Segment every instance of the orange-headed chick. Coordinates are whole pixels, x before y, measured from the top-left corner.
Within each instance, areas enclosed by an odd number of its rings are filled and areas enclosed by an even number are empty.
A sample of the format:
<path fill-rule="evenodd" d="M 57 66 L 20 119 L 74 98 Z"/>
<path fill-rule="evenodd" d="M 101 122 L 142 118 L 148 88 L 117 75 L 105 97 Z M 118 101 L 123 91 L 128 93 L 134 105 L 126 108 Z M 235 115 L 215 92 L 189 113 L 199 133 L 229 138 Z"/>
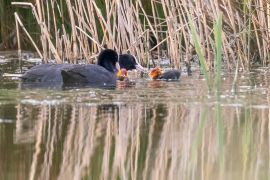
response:
<path fill-rule="evenodd" d="M 116 75 L 118 80 L 123 81 L 127 79 L 128 79 L 128 74 L 126 69 L 125 68 L 121 68 L 120 71 L 119 69 Z"/>
<path fill-rule="evenodd" d="M 159 68 L 155 68 L 150 71 L 149 75 L 152 79 L 165 80 L 167 81 L 172 80 L 178 80 L 180 78 L 181 72 L 180 70 L 174 70 L 176 69 L 168 70 L 164 72 Z"/>
<path fill-rule="evenodd" d="M 161 69 L 157 67 L 153 69 L 152 69 L 149 74 L 149 76 L 153 79 L 158 79 L 162 74 L 163 73 Z"/>

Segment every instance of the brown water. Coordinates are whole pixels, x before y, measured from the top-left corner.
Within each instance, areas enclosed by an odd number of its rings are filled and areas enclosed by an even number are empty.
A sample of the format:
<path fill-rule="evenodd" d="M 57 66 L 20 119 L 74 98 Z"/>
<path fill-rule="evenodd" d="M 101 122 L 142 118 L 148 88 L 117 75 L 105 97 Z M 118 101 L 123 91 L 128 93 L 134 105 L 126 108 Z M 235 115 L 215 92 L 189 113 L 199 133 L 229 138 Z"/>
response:
<path fill-rule="evenodd" d="M 48 90 L 44 89 L 20 90 L 20 84 L 18 78 L 0 77 L 0 180 L 11 180 L 62 179 L 66 180 L 81 179 L 131 179 L 135 180 L 178 179 L 244 179 L 270 179 L 270 138 L 270 108 L 269 74 L 263 73 L 261 69 L 257 69 L 250 73 L 239 74 L 236 90 L 232 91 L 233 74 L 227 73 L 223 75 L 221 101 L 217 101 L 215 96 L 207 91 L 206 82 L 198 72 L 193 72 L 193 76 L 182 76 L 180 81 L 170 82 L 152 81 L 146 78 L 136 80 L 132 86 L 127 87 L 121 84 L 114 90 L 90 89 Z M 0 67 L 2 71 L 11 73 L 19 72 L 17 59 L 0 55 Z M 29 63 L 24 62 L 24 71 Z"/>

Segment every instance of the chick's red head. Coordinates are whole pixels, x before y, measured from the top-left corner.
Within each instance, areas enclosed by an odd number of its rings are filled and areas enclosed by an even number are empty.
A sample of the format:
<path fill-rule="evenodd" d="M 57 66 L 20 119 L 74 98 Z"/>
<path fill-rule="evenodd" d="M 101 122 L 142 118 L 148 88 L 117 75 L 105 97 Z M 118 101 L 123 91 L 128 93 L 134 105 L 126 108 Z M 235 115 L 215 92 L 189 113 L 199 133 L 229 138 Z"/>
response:
<path fill-rule="evenodd" d="M 124 68 L 123 68 L 119 70 L 118 71 L 116 75 L 118 80 L 122 81 L 129 76 L 128 75 L 128 74 L 126 69 Z"/>
<path fill-rule="evenodd" d="M 156 79 L 162 74 L 162 70 L 160 68 L 156 67 L 157 68 L 152 69 L 149 74 L 149 75 L 152 79 Z"/>

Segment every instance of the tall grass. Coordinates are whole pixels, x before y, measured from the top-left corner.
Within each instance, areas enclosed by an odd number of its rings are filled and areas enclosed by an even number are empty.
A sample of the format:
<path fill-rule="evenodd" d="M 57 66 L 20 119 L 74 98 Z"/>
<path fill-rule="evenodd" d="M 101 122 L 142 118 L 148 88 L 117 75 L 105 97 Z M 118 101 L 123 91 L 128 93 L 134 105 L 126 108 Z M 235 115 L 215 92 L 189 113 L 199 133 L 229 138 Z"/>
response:
<path fill-rule="evenodd" d="M 210 93 L 214 88 L 216 97 L 215 112 L 215 117 L 217 125 L 216 129 L 218 149 L 219 155 L 219 167 L 220 173 L 221 175 L 224 169 L 224 159 L 225 155 L 224 148 L 224 123 L 222 119 L 221 102 L 221 74 L 222 68 L 221 70 L 222 56 L 222 37 L 223 39 L 222 32 L 223 34 L 222 27 L 222 15 L 218 13 L 216 21 L 215 19 L 213 30 L 214 30 L 214 42 L 213 42 L 215 46 L 214 53 L 215 57 L 214 58 L 214 83 L 212 83 L 211 77 L 209 71 L 206 64 L 206 60 L 204 56 L 203 55 L 203 50 L 201 44 L 203 44 L 200 40 L 194 24 L 195 22 L 191 20 L 190 15 L 189 18 L 190 30 L 192 35 L 192 39 L 195 46 L 196 54 L 197 52 L 198 56 L 201 66 L 202 71 L 206 79 L 208 85 L 208 89 Z M 204 114 L 200 120 L 200 125 L 201 127 L 201 123 L 203 127 L 205 120 L 206 116 Z M 197 142 L 196 141 L 195 145 L 197 146 Z M 200 133 L 200 128 L 198 133 Z"/>
<path fill-rule="evenodd" d="M 91 63 L 94 56 L 105 43 L 109 48 L 113 48 L 123 53 L 129 51 L 136 56 L 144 63 L 148 63 L 149 55 L 154 53 L 158 59 L 164 54 L 171 59 L 172 63 L 175 67 L 180 67 L 180 62 L 189 61 L 193 57 L 196 46 L 192 40 L 188 26 L 187 25 L 191 18 L 193 22 L 199 37 L 202 54 L 205 58 L 206 65 L 209 70 L 213 69 L 215 45 L 212 27 L 216 17 L 219 12 L 223 12 L 222 29 L 224 33 L 223 40 L 223 59 L 229 69 L 235 68 L 239 61 L 239 68 L 246 69 L 254 62 L 259 62 L 264 65 L 268 65 L 270 50 L 269 46 L 270 32 L 270 14 L 269 12 L 270 2 L 261 0 L 249 0 L 233 1 L 229 0 L 215 1 L 210 1 L 200 0 L 192 2 L 187 0 L 164 0 L 160 1 L 152 0 L 148 1 L 142 0 L 135 1 L 129 0 L 111 0 L 93 1 L 79 0 L 71 1 L 67 0 L 57 1 L 46 1 L 36 0 L 34 8 L 37 12 L 35 18 L 40 27 L 40 36 L 42 47 L 43 57 L 46 59 L 51 56 L 59 60 L 67 59 L 71 62 L 76 63 L 76 59 L 84 57 Z M 155 43 L 149 47 L 149 39 L 155 39 Z"/>
<path fill-rule="evenodd" d="M 191 31 L 193 41 L 195 48 L 196 53 L 197 53 L 200 64 L 201 69 L 206 79 L 209 91 L 211 91 L 212 87 L 212 82 L 211 84 L 210 76 L 208 72 L 209 69 L 206 63 L 206 59 L 204 55 L 203 54 L 203 50 L 201 44 L 203 43 L 200 40 L 196 31 L 194 23 L 190 17 L 189 15 L 190 32 Z"/>
<path fill-rule="evenodd" d="M 224 156 L 225 158 L 224 145 L 224 122 L 222 118 L 221 103 L 221 71 L 222 51 L 222 15 L 218 15 L 218 16 L 214 24 L 214 31 L 215 47 L 216 45 L 215 52 L 215 62 L 214 66 L 215 70 L 215 81 L 216 95 L 217 103 L 215 107 L 215 116 L 217 123 L 217 132 L 218 136 L 217 141 L 218 139 L 219 152 L 219 156 L 220 158 L 219 163 L 221 174 L 223 174 L 224 170 L 224 165 L 225 161 Z"/>
<path fill-rule="evenodd" d="M 221 70 L 222 52 L 222 15 L 219 15 L 217 18 L 216 22 L 214 24 L 214 30 L 215 46 L 215 62 L 214 66 L 215 70 L 215 82 L 217 97 L 220 97 L 221 89 Z"/>

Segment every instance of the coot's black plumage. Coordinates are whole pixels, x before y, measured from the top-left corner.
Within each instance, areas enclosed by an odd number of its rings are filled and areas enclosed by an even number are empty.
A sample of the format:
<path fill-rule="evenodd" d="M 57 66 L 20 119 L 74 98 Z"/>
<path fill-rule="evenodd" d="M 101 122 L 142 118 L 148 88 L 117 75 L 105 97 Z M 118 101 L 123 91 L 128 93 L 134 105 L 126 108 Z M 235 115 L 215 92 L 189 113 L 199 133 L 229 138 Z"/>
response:
<path fill-rule="evenodd" d="M 145 72 L 145 69 L 138 63 L 133 55 L 129 54 L 120 54 L 119 57 L 119 62 L 120 68 L 123 68 L 127 70 L 128 71 L 136 69 L 142 72 Z"/>
<path fill-rule="evenodd" d="M 152 79 L 163 80 L 178 80 L 180 78 L 181 72 L 180 70 L 169 70 L 165 72 L 164 72 L 159 68 L 155 68 L 150 71 L 149 75 Z"/>
<path fill-rule="evenodd" d="M 115 51 L 110 49 L 106 49 L 101 52 L 98 57 L 98 65 L 92 64 L 85 65 L 77 64 L 44 64 L 36 66 L 27 71 L 22 77 L 23 83 L 29 85 L 39 83 L 42 87 L 50 86 L 48 87 L 55 86 L 83 86 L 106 87 L 112 87 L 116 86 L 116 76 L 115 74 L 117 70 L 116 65 L 118 59 L 118 55 Z"/>
<path fill-rule="evenodd" d="M 158 79 L 165 80 L 178 80 L 180 78 L 181 72 L 178 70 L 169 70 L 161 74 L 158 78 Z"/>

